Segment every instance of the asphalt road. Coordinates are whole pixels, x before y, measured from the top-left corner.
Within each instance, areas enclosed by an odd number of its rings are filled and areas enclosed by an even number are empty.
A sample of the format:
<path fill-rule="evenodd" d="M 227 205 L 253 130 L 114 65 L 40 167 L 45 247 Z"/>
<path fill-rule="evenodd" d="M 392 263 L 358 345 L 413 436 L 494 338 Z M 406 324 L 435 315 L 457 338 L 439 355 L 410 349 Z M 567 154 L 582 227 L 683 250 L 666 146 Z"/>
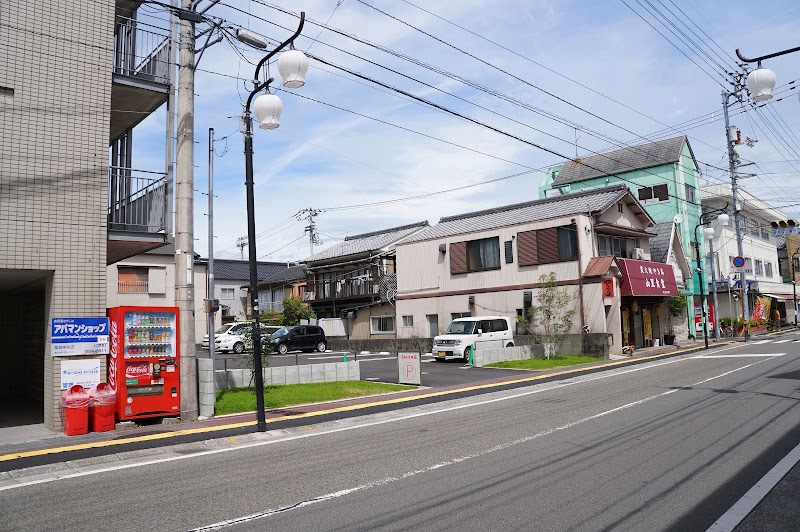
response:
<path fill-rule="evenodd" d="M 108 464 L 87 462 L 79 475 L 60 479 L 58 471 L 30 471 L 18 486 L 0 491 L 3 530 L 109 529 L 128 530 L 184 530 L 212 526 L 230 530 L 636 530 L 706 530 L 800 441 L 800 342 L 742 345 L 601 372 L 550 383 L 376 415 L 250 436 L 235 444 L 228 441 L 208 442 L 155 454 L 141 454 Z"/>

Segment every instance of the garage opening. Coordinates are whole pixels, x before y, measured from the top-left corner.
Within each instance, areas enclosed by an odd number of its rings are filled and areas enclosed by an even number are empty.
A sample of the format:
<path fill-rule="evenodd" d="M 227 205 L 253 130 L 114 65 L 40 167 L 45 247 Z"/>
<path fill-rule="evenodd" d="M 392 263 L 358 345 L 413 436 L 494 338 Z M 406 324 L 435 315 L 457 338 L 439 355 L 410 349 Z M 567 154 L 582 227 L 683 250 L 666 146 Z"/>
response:
<path fill-rule="evenodd" d="M 48 280 L 52 279 L 51 272 L 31 270 L 0 270 L 0 366 L 3 370 L 0 374 L 0 428 L 44 423 L 44 365 L 46 330 L 46 290 Z"/>

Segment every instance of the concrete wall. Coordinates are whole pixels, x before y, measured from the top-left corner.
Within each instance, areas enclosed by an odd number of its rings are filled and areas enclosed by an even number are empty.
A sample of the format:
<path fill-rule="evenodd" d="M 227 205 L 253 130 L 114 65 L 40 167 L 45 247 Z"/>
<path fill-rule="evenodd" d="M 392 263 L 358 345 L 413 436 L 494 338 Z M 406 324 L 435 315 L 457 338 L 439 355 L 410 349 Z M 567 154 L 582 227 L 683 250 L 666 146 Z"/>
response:
<path fill-rule="evenodd" d="M 473 357 L 473 367 L 482 367 L 488 364 L 505 361 L 529 359 L 532 358 L 544 358 L 544 351 L 541 345 L 523 345 L 513 347 L 482 350 L 477 350 Z"/>
<path fill-rule="evenodd" d="M 3 0 L 0 4 L 0 42 L 7 44 L 0 55 L 0 85 L 3 89 L 3 118 L 0 122 L 0 236 L 0 270 L 39 271 L 45 275 L 45 324 L 37 334 L 44 339 L 44 388 L 42 392 L 45 425 L 52 430 L 60 430 L 60 360 L 50 355 L 50 318 L 104 316 L 106 307 L 106 233 L 109 125 L 110 118 L 114 0 L 85 2 L 80 0 Z"/>

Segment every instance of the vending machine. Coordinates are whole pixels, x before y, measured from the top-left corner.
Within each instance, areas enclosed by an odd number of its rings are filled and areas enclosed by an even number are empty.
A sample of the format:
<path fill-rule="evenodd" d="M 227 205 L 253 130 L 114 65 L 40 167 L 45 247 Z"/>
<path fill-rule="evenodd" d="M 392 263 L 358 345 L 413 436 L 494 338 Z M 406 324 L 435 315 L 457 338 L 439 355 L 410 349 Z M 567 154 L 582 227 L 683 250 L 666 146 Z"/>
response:
<path fill-rule="evenodd" d="M 108 309 L 110 325 L 108 372 L 108 384 L 116 393 L 116 416 L 118 420 L 130 420 L 154 417 L 176 416 L 180 414 L 180 382 L 178 321 L 178 307 L 160 307 L 122 306 Z"/>

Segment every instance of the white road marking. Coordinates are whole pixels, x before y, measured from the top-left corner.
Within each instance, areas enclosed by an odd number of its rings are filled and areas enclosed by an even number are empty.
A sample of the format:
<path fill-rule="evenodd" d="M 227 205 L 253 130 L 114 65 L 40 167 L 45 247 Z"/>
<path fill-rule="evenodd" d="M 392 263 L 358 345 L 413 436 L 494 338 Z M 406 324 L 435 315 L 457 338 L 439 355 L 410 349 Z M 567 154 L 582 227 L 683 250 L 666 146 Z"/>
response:
<path fill-rule="evenodd" d="M 788 342 L 792 342 L 794 340 L 790 339 L 783 339 L 785 340 L 780 340 L 773 342 L 776 344 L 780 344 Z"/>
<path fill-rule="evenodd" d="M 736 527 L 775 486 L 800 460 L 800 444 L 793 449 L 748 491 L 706 531 L 709 532 L 732 532 Z"/>
<path fill-rule="evenodd" d="M 767 339 L 769 340 L 763 340 L 750 342 L 750 345 L 759 345 L 771 342 L 773 341 L 771 340 Z"/>
<path fill-rule="evenodd" d="M 761 354 L 755 353 L 749 354 L 740 354 L 718 355 L 703 355 L 691 357 L 691 358 L 696 359 L 706 359 L 729 358 L 739 358 L 762 357 L 776 357 L 783 356 L 787 353 L 765 353 Z"/>
<path fill-rule="evenodd" d="M 240 445 L 236 447 L 215 449 L 184 455 L 178 455 L 158 458 L 135 463 L 129 463 L 89 470 L 70 472 L 54 472 L 54 476 L 4 486 L 0 484 L 0 492 L 35 485 L 117 471 L 217 454 L 302 439 L 375 426 L 467 408 L 470 408 L 531 395 L 562 388 L 580 383 L 596 381 L 667 365 L 691 359 L 689 357 L 679 357 L 605 373 L 592 374 L 567 380 L 541 388 L 537 388 L 516 394 L 474 402 L 470 402 L 423 412 L 418 412 L 395 418 L 372 421 L 352 426 L 331 428 L 323 431 L 286 436 L 267 441 L 260 441 Z M 710 378 L 697 384 L 706 382 L 752 366 L 762 362 L 758 361 Z M 720 349 L 722 351 L 738 348 L 738 345 Z M 671 393 L 678 390 L 670 390 Z"/>
<path fill-rule="evenodd" d="M 189 532 L 198 532 L 223 529 L 235 525 L 269 517 L 282 513 L 318 503 L 341 497 L 357 492 L 389 484 L 401 480 L 494 453 L 546 436 L 562 431 L 593 420 L 643 404 L 652 400 L 668 396 L 680 390 L 672 389 L 667 391 L 651 396 L 550 429 L 476 452 L 471 454 L 451 459 L 419 469 L 408 471 L 400 475 L 390 477 L 318 496 L 276 509 L 271 509 L 227 520 L 193 529 Z M 751 366 L 759 362 L 754 363 L 690 385 L 696 386 Z M 462 408 L 458 406 L 451 409 Z"/>

